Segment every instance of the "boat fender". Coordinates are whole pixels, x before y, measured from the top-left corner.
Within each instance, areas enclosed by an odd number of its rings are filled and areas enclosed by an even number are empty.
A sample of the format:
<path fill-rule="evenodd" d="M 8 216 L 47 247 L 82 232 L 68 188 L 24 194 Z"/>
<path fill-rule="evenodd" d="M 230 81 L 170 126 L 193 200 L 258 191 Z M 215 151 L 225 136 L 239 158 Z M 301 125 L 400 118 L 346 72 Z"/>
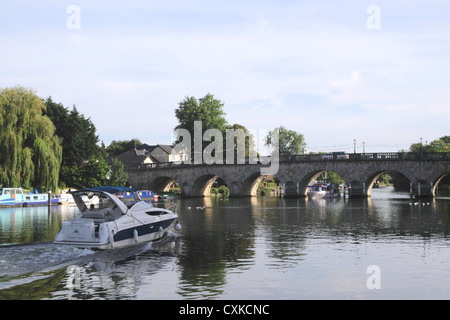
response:
<path fill-rule="evenodd" d="M 109 234 L 109 243 L 112 248 L 114 247 L 114 239 L 113 237 L 114 235 L 112 230 Z"/>
<path fill-rule="evenodd" d="M 134 229 L 133 235 L 135 243 L 139 242 L 138 241 L 138 233 L 137 229 Z"/>
<path fill-rule="evenodd" d="M 164 230 L 162 226 L 159 228 L 159 234 L 158 235 L 160 239 L 163 235 L 163 232 Z"/>
<path fill-rule="evenodd" d="M 178 223 L 176 223 L 174 228 L 175 228 L 176 231 L 180 231 L 181 229 L 181 225 Z"/>

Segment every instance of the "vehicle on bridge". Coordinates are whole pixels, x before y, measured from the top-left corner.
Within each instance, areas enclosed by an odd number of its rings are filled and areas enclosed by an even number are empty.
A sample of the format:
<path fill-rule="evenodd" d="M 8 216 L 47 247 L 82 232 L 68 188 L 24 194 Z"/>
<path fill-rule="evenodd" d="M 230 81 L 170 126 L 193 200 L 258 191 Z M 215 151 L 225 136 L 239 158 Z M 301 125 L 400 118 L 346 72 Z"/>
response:
<path fill-rule="evenodd" d="M 343 159 L 349 159 L 349 154 L 348 154 L 343 151 L 334 151 L 336 152 L 331 152 L 322 156 L 322 159 L 336 160 Z"/>

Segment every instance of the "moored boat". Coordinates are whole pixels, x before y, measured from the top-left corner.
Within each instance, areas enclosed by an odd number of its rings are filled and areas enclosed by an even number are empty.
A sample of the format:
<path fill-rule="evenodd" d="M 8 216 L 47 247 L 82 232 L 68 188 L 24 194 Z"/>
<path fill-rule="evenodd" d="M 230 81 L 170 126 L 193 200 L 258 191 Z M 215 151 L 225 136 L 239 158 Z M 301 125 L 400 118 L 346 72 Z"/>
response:
<path fill-rule="evenodd" d="M 63 223 L 61 230 L 55 238 L 54 243 L 75 246 L 85 248 L 107 249 L 128 246 L 143 242 L 153 241 L 161 238 L 173 228 L 177 231 L 181 228 L 178 222 L 178 214 L 170 209 L 154 207 L 151 203 L 142 200 L 136 189 L 130 188 L 110 186 L 102 186 L 104 187 L 87 188 L 77 191 L 71 192 L 77 206 L 81 212 L 79 216 Z M 92 203 L 88 206 L 83 197 L 90 199 L 97 196 L 99 200 L 97 204 Z M 129 193 L 125 198 L 124 193 Z"/>
<path fill-rule="evenodd" d="M 307 193 L 308 197 L 313 198 L 336 198 L 340 197 L 339 188 L 335 189 L 332 185 L 325 183 L 314 183 L 310 185 L 309 184 Z"/>
<path fill-rule="evenodd" d="M 23 188 L 0 188 L 0 207 L 11 206 L 27 206 L 50 205 L 54 205 L 58 204 L 58 199 L 54 197 L 48 193 L 37 193 L 37 190 L 33 193 L 24 193 Z"/>

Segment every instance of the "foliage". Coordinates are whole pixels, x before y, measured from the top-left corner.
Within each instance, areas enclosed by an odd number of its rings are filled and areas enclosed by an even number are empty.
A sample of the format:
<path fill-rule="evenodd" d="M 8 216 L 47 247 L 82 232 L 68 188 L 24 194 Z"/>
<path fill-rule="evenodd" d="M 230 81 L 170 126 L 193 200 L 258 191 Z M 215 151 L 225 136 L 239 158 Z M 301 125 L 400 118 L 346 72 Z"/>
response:
<path fill-rule="evenodd" d="M 138 147 L 142 145 L 142 143 L 139 139 L 135 138 L 136 139 L 128 140 L 118 140 L 120 141 L 113 140 L 107 148 L 106 146 L 106 152 L 107 156 L 114 156 L 119 155 L 134 148 Z"/>
<path fill-rule="evenodd" d="M 413 152 L 450 152 L 450 136 L 445 136 L 438 139 L 432 141 L 428 144 L 416 143 L 411 145 L 410 147 L 410 151 Z"/>
<path fill-rule="evenodd" d="M 86 187 L 95 187 L 104 185 L 108 183 L 107 177 L 109 173 L 110 167 L 103 158 L 92 157 L 80 167 L 75 166 L 71 167 L 64 166 L 61 170 L 67 170 L 67 172 L 64 172 L 67 178 L 67 186 L 78 189 Z"/>
<path fill-rule="evenodd" d="M 233 124 L 231 128 L 232 129 L 237 133 L 241 132 L 239 131 L 237 130 L 243 130 L 241 131 L 245 136 L 241 138 L 239 134 L 235 137 L 235 141 L 234 144 L 236 148 L 237 146 L 237 140 L 240 139 L 245 139 L 245 157 L 256 156 L 255 144 L 253 135 L 251 134 L 245 126 L 238 124 Z"/>
<path fill-rule="evenodd" d="M 209 129 L 217 129 L 225 135 L 227 123 L 223 109 L 224 103 L 217 99 L 216 100 L 212 94 L 207 94 L 206 96 L 197 100 L 195 97 L 186 97 L 181 103 L 180 101 L 178 108 L 174 111 L 179 123 L 174 129 L 185 129 L 190 133 L 191 141 L 190 140 L 191 148 L 191 158 L 193 158 L 194 146 L 194 127 L 195 121 L 201 121 L 202 127 L 202 138 L 204 132 Z M 204 142 L 201 138 L 203 151 L 210 142 Z M 176 136 L 176 143 L 180 142 L 181 138 L 182 137 Z"/>
<path fill-rule="evenodd" d="M 337 173 L 336 173 L 332 171 L 326 171 L 317 178 L 318 181 L 323 181 L 327 183 L 339 185 L 345 182 L 344 181 Z"/>
<path fill-rule="evenodd" d="M 46 107 L 42 100 L 31 90 L 19 86 L 12 88 L 5 88 L 0 91 L 0 184 L 11 187 L 22 187 L 26 188 L 35 187 L 41 190 L 56 190 L 58 186 L 58 180 L 62 156 L 62 149 L 59 138 L 55 133 L 55 126 L 49 118 L 44 115 Z"/>
<path fill-rule="evenodd" d="M 119 186 L 125 186 L 126 183 L 128 178 L 128 174 L 124 171 L 124 166 L 122 162 L 116 158 L 113 158 L 111 162 L 111 171 L 110 176 L 108 180 L 108 184 L 110 185 Z"/>
<path fill-rule="evenodd" d="M 98 159 L 92 156 L 87 163 L 81 169 L 81 174 L 82 180 L 85 184 L 82 186 L 77 186 L 78 188 L 85 187 L 95 187 L 105 185 L 107 184 L 107 178 L 110 168 L 106 161 L 102 158 Z"/>
<path fill-rule="evenodd" d="M 96 128 L 90 119 L 79 113 L 75 106 L 71 112 L 60 103 L 55 103 L 49 96 L 45 102 L 47 109 L 45 114 L 52 120 L 56 128 L 56 134 L 62 138 L 63 156 L 62 161 L 62 165 L 69 166 L 79 166 L 83 164 L 83 162 L 89 159 L 93 156 L 97 156 L 100 148 L 97 144 L 99 140 L 96 134 Z"/>
<path fill-rule="evenodd" d="M 225 185 L 221 185 L 220 187 L 216 188 L 211 188 L 210 193 L 210 195 L 220 195 L 224 198 L 228 198 L 230 196 L 230 192 L 229 188 Z"/>
<path fill-rule="evenodd" d="M 45 114 L 52 120 L 56 128 L 56 132 L 62 139 L 62 163 L 59 177 L 61 185 L 76 188 L 83 186 L 93 187 L 92 182 L 97 185 L 98 181 L 105 181 L 106 175 L 101 179 L 96 175 L 105 173 L 102 166 L 98 165 L 104 162 L 103 158 L 100 152 L 100 148 L 97 144 L 99 140 L 96 134 L 96 128 L 90 119 L 79 113 L 75 106 L 70 111 L 61 104 L 53 101 L 50 96 L 45 100 L 46 110 Z M 99 169 L 101 173 L 94 173 L 95 168 Z M 94 159 L 99 162 L 93 162 Z M 92 179 L 92 175 L 96 177 Z"/>
<path fill-rule="evenodd" d="M 410 152 L 450 152 L 450 136 L 445 136 L 438 139 L 434 140 L 429 143 L 422 144 L 421 142 L 410 145 Z M 410 187 L 410 182 L 408 178 L 401 174 L 394 172 L 391 173 L 392 180 L 394 187 L 397 191 L 409 191 Z M 450 185 L 450 175 L 448 175 L 441 180 L 440 185 Z"/>
<path fill-rule="evenodd" d="M 279 141 L 279 156 L 290 155 L 296 155 L 304 153 L 304 149 L 306 145 L 304 135 L 293 130 L 289 130 L 281 126 L 280 127 L 270 132 L 269 133 L 266 138 L 266 146 L 273 146 L 273 140 L 277 129 L 278 129 Z"/>
<path fill-rule="evenodd" d="M 179 123 L 176 127 L 176 129 L 187 129 L 193 138 L 194 130 L 194 121 L 202 121 L 203 132 L 209 129 L 217 129 L 224 133 L 227 126 L 227 120 L 224 118 L 225 114 L 223 110 L 224 103 L 217 99 L 216 100 L 212 94 L 207 94 L 206 96 L 197 100 L 195 97 L 186 97 L 183 101 L 179 103 L 179 107 L 175 111 L 176 118 L 178 119 Z"/>

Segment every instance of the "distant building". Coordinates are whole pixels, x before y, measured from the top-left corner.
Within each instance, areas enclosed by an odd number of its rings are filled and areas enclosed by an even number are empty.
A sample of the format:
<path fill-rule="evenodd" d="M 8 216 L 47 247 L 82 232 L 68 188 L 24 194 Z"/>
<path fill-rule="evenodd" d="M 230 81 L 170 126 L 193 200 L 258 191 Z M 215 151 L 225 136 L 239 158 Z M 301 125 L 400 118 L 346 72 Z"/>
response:
<path fill-rule="evenodd" d="M 124 165 L 131 165 L 148 164 L 155 163 L 155 162 L 145 151 L 145 150 L 132 149 L 130 150 L 125 152 L 117 156 L 110 157 L 108 160 L 112 159 L 112 158 L 116 158 L 121 161 Z"/>
<path fill-rule="evenodd" d="M 177 155 L 172 155 L 173 146 L 167 145 L 159 145 L 161 144 L 154 145 L 142 144 L 138 149 L 145 152 L 146 154 L 150 156 L 154 163 L 163 163 L 179 161 L 183 161 L 187 160 L 188 154 L 182 149 Z"/>

